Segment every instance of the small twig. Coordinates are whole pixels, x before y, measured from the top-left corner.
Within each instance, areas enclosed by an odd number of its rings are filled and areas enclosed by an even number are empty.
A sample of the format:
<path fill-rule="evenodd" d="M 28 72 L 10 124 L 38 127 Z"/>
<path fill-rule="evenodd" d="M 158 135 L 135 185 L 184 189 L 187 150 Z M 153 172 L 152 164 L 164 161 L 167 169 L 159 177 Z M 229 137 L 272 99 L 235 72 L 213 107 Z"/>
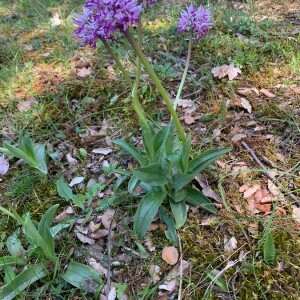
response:
<path fill-rule="evenodd" d="M 246 143 L 242 141 L 241 144 L 251 156 L 258 165 L 263 169 L 267 171 L 267 170 L 263 164 L 258 158 L 255 153 Z M 280 185 L 280 183 L 272 176 L 267 172 L 262 172 L 262 174 L 272 181 L 278 188 Z M 293 200 L 296 201 L 298 200 L 296 196 L 295 195 L 290 193 L 288 196 Z"/>
<path fill-rule="evenodd" d="M 106 274 L 107 279 L 107 283 L 105 289 L 105 294 L 108 295 L 110 291 L 111 287 L 111 245 L 112 225 L 114 221 L 114 219 L 115 213 L 114 213 L 111 219 L 111 222 L 109 228 L 107 244 L 108 257 L 108 261 L 107 276 Z"/>
<path fill-rule="evenodd" d="M 180 236 L 181 235 L 177 234 L 179 244 L 180 258 L 180 272 L 179 277 L 180 275 L 179 282 L 179 287 L 178 296 L 178 300 L 181 300 L 182 298 L 182 292 L 183 274 L 182 255 L 182 246 Z"/>
<path fill-rule="evenodd" d="M 242 141 L 241 144 L 246 150 L 258 165 L 263 169 L 267 171 L 265 166 L 264 165 L 259 159 L 255 153 L 246 143 Z M 279 184 L 276 179 L 267 172 L 262 172 L 262 174 L 272 181 L 277 187 Z"/>

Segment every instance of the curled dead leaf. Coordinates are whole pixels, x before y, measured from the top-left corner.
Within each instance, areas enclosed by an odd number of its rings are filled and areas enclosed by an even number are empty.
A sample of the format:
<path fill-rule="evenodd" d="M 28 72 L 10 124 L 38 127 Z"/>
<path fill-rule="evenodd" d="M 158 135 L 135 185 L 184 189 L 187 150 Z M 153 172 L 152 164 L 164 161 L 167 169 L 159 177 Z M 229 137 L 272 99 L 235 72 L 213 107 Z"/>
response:
<path fill-rule="evenodd" d="M 277 96 L 266 89 L 262 88 L 264 89 L 260 89 L 260 92 L 268 98 L 274 98 Z"/>
<path fill-rule="evenodd" d="M 261 212 L 265 212 L 263 213 L 270 212 L 271 210 L 271 205 L 272 204 L 268 203 L 261 204 L 261 200 L 266 197 L 267 197 L 269 193 L 268 192 L 266 189 L 259 189 L 255 192 L 254 197 L 254 202 L 255 208 L 259 210 Z"/>
<path fill-rule="evenodd" d="M 78 239 L 83 243 L 91 245 L 95 244 L 95 240 L 92 239 L 87 237 L 83 234 L 79 232 L 77 233 L 76 234 Z"/>
<path fill-rule="evenodd" d="M 241 69 L 234 66 L 234 64 L 230 64 L 229 66 L 225 64 L 224 65 L 217 67 L 216 67 L 212 69 L 212 74 L 213 72 L 214 77 L 218 77 L 220 79 L 226 76 L 230 77 L 229 78 L 229 80 L 233 80 L 234 78 L 238 76 L 239 73 L 241 73 Z"/>
<path fill-rule="evenodd" d="M 102 217 L 101 221 L 105 229 L 109 229 L 110 228 L 110 224 L 112 224 L 112 229 L 116 227 L 116 223 L 113 221 L 113 217 L 115 213 L 115 210 L 113 210 L 109 209 L 105 211 Z"/>

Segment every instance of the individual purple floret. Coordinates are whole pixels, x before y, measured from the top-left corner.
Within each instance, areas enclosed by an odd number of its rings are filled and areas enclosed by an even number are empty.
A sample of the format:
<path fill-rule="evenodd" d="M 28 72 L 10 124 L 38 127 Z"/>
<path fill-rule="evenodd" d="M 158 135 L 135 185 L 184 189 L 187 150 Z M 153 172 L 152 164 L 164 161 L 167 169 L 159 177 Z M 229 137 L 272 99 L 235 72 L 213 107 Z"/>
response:
<path fill-rule="evenodd" d="M 199 6 L 197 10 L 193 5 L 188 5 L 186 11 L 182 12 L 180 19 L 178 21 L 178 30 L 181 32 L 185 31 L 194 33 L 193 34 L 193 38 L 196 39 L 200 39 L 200 38 L 205 36 L 207 32 L 212 26 L 210 22 L 210 14 L 209 10 L 205 10 L 203 6 Z"/>
<path fill-rule="evenodd" d="M 125 32 L 128 28 L 131 25 L 139 22 L 139 17 L 142 9 L 142 5 L 138 5 L 136 0 L 87 0 L 82 14 L 76 14 L 73 23 L 78 26 L 75 33 L 84 45 L 89 45 L 94 48 L 98 39 L 110 40 L 114 40 L 114 34 L 116 31 Z"/>
<path fill-rule="evenodd" d="M 5 156 L 4 155 L 0 156 L 0 175 L 2 175 L 6 174 L 9 168 L 9 164 L 7 160 L 3 157 Z"/>

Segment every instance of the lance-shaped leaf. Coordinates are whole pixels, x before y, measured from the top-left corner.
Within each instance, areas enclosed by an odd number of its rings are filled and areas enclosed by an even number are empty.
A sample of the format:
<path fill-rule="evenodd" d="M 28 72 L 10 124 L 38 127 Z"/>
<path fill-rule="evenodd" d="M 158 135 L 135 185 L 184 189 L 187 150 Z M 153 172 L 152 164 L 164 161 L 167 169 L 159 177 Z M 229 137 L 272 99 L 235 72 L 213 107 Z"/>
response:
<path fill-rule="evenodd" d="M 18 295 L 24 290 L 26 289 L 32 284 L 38 280 L 46 276 L 47 274 L 46 269 L 42 263 L 38 263 L 29 267 L 14 278 L 11 281 L 0 288 L 0 299 L 5 300 L 10 300 L 14 298 Z"/>
<path fill-rule="evenodd" d="M 159 216 L 162 221 L 166 224 L 168 229 L 165 232 L 166 237 L 172 242 L 173 242 L 175 246 L 178 246 L 178 240 L 175 227 L 175 220 L 173 216 L 169 214 L 167 214 L 166 208 L 162 206 L 161 206 L 159 210 Z"/>
<path fill-rule="evenodd" d="M 27 263 L 28 262 L 24 259 L 20 257 L 16 256 L 5 256 L 0 258 L 0 269 L 4 267 L 6 267 L 12 265 L 26 265 Z"/>
<path fill-rule="evenodd" d="M 197 157 L 194 159 L 189 163 L 188 172 L 190 174 L 194 177 L 200 172 L 208 166 L 214 162 L 221 156 L 227 153 L 232 149 L 228 148 L 222 148 L 224 149 L 216 150 L 209 150 L 202 153 Z"/>
<path fill-rule="evenodd" d="M 173 184 L 175 188 L 175 193 L 177 192 L 184 187 L 194 179 L 194 177 L 192 175 L 188 174 L 178 173 L 173 176 Z"/>
<path fill-rule="evenodd" d="M 124 141 L 120 139 L 116 139 L 118 140 L 114 140 L 113 142 L 120 147 L 134 158 L 142 165 L 144 165 L 146 164 L 146 160 L 143 154 L 143 153 L 133 146 Z"/>
<path fill-rule="evenodd" d="M 185 201 L 175 202 L 174 201 L 170 199 L 170 201 L 169 201 L 173 216 L 174 216 L 176 224 L 176 229 L 180 228 L 181 227 L 185 224 L 187 217 L 187 213 Z"/>
<path fill-rule="evenodd" d="M 87 290 L 87 287 L 95 285 L 99 288 L 102 283 L 101 277 L 99 275 L 95 270 L 88 266 L 83 264 L 72 261 L 68 264 L 66 271 L 62 276 L 61 274 L 61 278 L 70 284 L 80 289 Z"/>
<path fill-rule="evenodd" d="M 271 232 L 268 232 L 265 236 L 264 244 L 263 249 L 264 261 L 269 264 L 271 264 L 274 262 L 276 254 L 276 251 L 273 239 Z"/>
<path fill-rule="evenodd" d="M 216 213 L 218 211 L 212 203 L 211 200 L 204 195 L 200 191 L 190 188 L 188 188 L 187 191 L 187 195 L 185 199 L 186 202 L 192 205 L 201 207 L 203 209 L 207 211 L 212 213 Z"/>
<path fill-rule="evenodd" d="M 161 186 L 168 183 L 168 179 L 166 175 L 164 174 L 163 170 L 160 165 L 161 164 L 150 164 L 150 165 L 133 170 L 133 173 L 137 179 L 138 178 L 141 181 L 151 185 L 154 186 Z"/>
<path fill-rule="evenodd" d="M 53 235 L 51 231 L 51 226 L 53 222 L 55 214 L 59 205 L 60 204 L 56 204 L 49 208 L 42 217 L 39 223 L 39 225 L 38 230 L 41 236 L 47 245 L 51 253 L 55 254 L 54 241 Z"/>
<path fill-rule="evenodd" d="M 167 195 L 167 192 L 163 191 L 154 191 L 156 192 L 151 192 L 146 194 L 142 199 L 138 206 L 134 219 L 134 230 L 137 235 L 139 238 L 143 238 L 145 235 L 147 230 L 154 218 L 163 202 Z"/>

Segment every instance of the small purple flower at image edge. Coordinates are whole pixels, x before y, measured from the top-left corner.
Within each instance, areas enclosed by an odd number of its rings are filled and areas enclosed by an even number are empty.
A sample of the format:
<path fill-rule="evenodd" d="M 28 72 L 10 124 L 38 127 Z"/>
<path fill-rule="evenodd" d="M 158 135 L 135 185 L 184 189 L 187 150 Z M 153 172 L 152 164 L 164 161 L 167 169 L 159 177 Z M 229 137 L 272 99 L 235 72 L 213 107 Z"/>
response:
<path fill-rule="evenodd" d="M 9 164 L 7 160 L 3 157 L 5 156 L 4 155 L 0 156 L 0 175 L 5 175 L 7 172 L 9 168 Z"/>

